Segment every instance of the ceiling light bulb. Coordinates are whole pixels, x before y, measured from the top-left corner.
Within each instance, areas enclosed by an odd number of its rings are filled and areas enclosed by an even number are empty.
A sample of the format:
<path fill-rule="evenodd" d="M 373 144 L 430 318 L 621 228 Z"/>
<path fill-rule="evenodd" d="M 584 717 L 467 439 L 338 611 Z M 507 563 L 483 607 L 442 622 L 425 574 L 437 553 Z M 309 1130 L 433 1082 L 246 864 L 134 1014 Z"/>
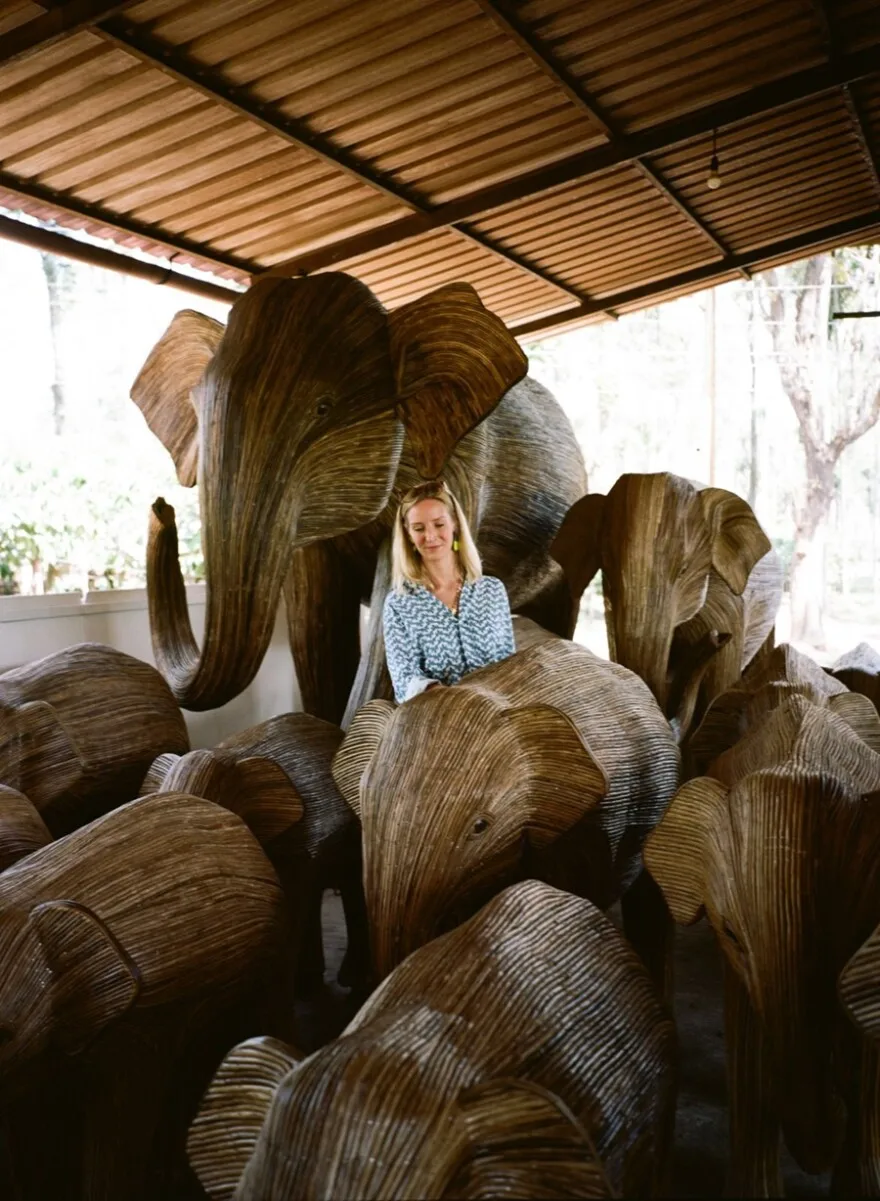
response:
<path fill-rule="evenodd" d="M 712 190 L 716 190 L 722 186 L 722 180 L 719 171 L 719 163 L 717 155 L 713 154 L 711 159 L 709 172 L 706 181 L 706 186 Z"/>

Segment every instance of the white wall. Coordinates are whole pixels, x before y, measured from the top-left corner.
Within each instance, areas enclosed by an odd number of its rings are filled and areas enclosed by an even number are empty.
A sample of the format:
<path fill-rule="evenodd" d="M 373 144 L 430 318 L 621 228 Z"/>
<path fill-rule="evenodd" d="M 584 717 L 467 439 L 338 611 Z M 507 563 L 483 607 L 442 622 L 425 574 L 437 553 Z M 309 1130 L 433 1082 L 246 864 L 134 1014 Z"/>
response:
<path fill-rule="evenodd" d="M 102 592 L 0 597 L 0 672 L 79 642 L 99 641 L 155 665 L 152 653 L 145 589 Z M 197 713 L 183 712 L 194 748 L 214 745 L 220 739 L 276 715 L 302 708 L 287 636 L 283 602 L 277 617 L 271 644 L 257 677 L 241 695 L 219 709 Z M 186 591 L 194 634 L 200 641 L 203 631 L 205 604 L 204 585 L 188 585 Z"/>

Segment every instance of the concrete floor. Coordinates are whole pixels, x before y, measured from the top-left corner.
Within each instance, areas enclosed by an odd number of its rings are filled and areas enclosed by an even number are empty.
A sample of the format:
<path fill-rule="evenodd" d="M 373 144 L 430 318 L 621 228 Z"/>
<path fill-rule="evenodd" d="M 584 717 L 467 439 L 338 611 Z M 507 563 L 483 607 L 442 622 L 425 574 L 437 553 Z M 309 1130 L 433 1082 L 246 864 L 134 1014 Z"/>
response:
<path fill-rule="evenodd" d="M 676 1197 L 722 1196 L 727 1162 L 727 1107 L 723 1034 L 722 969 L 714 937 L 705 921 L 693 927 L 676 931 L 676 988 L 675 1009 L 680 1041 L 681 1071 L 677 1114 L 673 1189 Z M 340 899 L 328 892 L 324 900 L 324 931 L 327 983 L 324 990 L 300 1004 L 298 1015 L 303 1050 L 312 1051 L 337 1035 L 356 1011 L 358 1001 L 335 984 L 335 975 L 345 949 L 345 930 Z M 828 1195 L 829 1177 L 810 1177 L 801 1172 L 783 1149 L 783 1171 L 787 1196 L 808 1197 Z"/>

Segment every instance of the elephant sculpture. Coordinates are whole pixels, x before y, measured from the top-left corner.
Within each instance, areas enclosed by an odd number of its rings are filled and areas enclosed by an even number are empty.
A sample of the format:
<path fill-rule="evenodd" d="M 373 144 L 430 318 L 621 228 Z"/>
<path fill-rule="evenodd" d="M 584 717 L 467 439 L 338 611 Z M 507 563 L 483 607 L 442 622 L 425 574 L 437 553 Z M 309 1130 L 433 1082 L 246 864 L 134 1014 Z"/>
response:
<path fill-rule="evenodd" d="M 136 1201 L 193 1196 L 184 1150 L 185 1131 L 200 1094 L 220 1058 L 236 1041 L 271 1028 L 278 1037 L 291 1037 L 291 995 L 286 960 L 289 933 L 283 895 L 271 865 L 242 820 L 211 802 L 180 793 L 135 800 L 33 853 L 0 874 L 0 1123 L 9 1130 L 17 1188 L 13 1201 L 71 1201 L 75 1198 Z"/>
<path fill-rule="evenodd" d="M 190 1162 L 212 1201 L 287 1201 L 290 1197 L 359 1199 L 652 1196 L 659 1190 L 665 1174 L 674 1106 L 674 1028 L 637 957 L 605 916 L 586 901 L 529 880 L 505 890 L 465 924 L 412 954 L 371 997 L 339 1038 L 303 1061 L 277 1040 L 255 1039 L 236 1047 L 219 1068 L 189 1133 Z"/>
<path fill-rule="evenodd" d="M 607 494 L 586 494 L 568 512 L 550 551 L 563 567 L 573 598 L 577 600 L 600 568 L 602 576 L 610 657 L 638 674 L 648 684 L 659 705 L 683 738 L 711 698 L 736 684 L 742 670 L 771 637 L 782 592 L 782 574 L 776 554 L 749 506 L 735 494 L 718 488 L 699 488 L 681 477 L 665 473 L 621 475 Z"/>
<path fill-rule="evenodd" d="M 853 692 L 866 696 L 880 712 L 880 654 L 866 642 L 862 642 L 850 651 L 838 658 L 830 668 L 825 670 Z"/>
<path fill-rule="evenodd" d="M 141 796 L 155 792 L 178 791 L 205 797 L 237 813 L 256 836 L 276 870 L 290 904 L 292 919 L 300 932 L 296 957 L 298 986 L 305 993 L 322 984 L 324 972 L 321 915 L 323 890 L 339 889 L 344 907 L 348 934 L 348 949 L 340 971 L 340 983 L 353 984 L 367 976 L 368 936 L 363 893 L 360 824 L 339 792 L 331 772 L 331 763 L 343 736 L 341 728 L 304 713 L 283 714 L 224 740 L 213 749 L 193 751 L 182 757 L 166 754 L 155 760 L 141 787 Z"/>
<path fill-rule="evenodd" d="M 432 689 L 396 708 L 374 699 L 358 712 L 334 761 L 333 772 L 344 796 L 360 815 L 363 828 L 365 890 L 375 971 L 383 977 L 412 951 L 476 909 L 487 898 L 517 879 L 535 877 L 585 896 L 604 910 L 622 894 L 625 928 L 659 979 L 668 965 L 665 906 L 641 871 L 641 842 L 661 816 L 679 781 L 679 754 L 673 733 L 644 683 L 632 673 L 569 641 L 557 639 L 539 643 L 471 674 L 454 687 Z"/>
<path fill-rule="evenodd" d="M 856 1078 L 859 1094 L 855 1112 L 849 1115 L 847 1133 L 849 1142 L 854 1146 L 848 1160 L 856 1165 L 857 1171 L 841 1182 L 851 1195 L 880 1196 L 880 1148 L 877 1132 L 877 1118 L 880 1113 L 880 989 L 880 926 L 878 926 L 845 966 L 838 983 L 838 994 L 844 1009 L 858 1033 L 854 1057 L 859 1057 Z"/>
<path fill-rule="evenodd" d="M 36 809 L 26 796 L 16 790 L 0 784 L 0 872 L 27 855 L 52 841 L 52 836 Z"/>
<path fill-rule="evenodd" d="M 692 924 L 706 913 L 723 954 L 725 969 L 725 1017 L 731 1140 L 729 1196 L 783 1196 L 779 1165 L 780 1130 L 797 1164 L 815 1174 L 834 1167 L 837 1181 L 868 1179 L 876 1172 L 880 1147 L 876 1132 L 867 1146 L 859 1137 L 859 1123 L 878 1131 L 878 1111 L 859 1117 L 858 1061 L 847 1051 L 845 1023 L 835 992 L 842 967 L 880 921 L 880 757 L 836 714 L 792 695 L 714 765 L 717 778 L 699 777 L 682 786 L 645 844 L 644 859 L 678 923 Z M 843 1102 L 851 1117 L 844 1128 Z"/>
<path fill-rule="evenodd" d="M 135 795 L 149 764 L 162 752 L 185 753 L 190 744 L 183 717 L 164 679 L 152 666 L 108 646 L 84 642 L 0 674 L 0 783 L 24 793 L 55 837 L 83 825 L 116 804 Z"/>
<path fill-rule="evenodd" d="M 381 603 L 390 585 L 390 530 L 399 494 L 423 478 L 443 474 L 471 521 L 486 571 L 505 582 L 512 607 L 569 636 L 576 616 L 549 546 L 568 507 L 585 489 L 585 466 L 571 426 L 550 393 L 525 376 L 528 361 L 513 337 L 467 284 L 451 284 L 388 314 L 366 286 L 344 273 L 325 273 L 304 279 L 261 278 L 234 304 L 226 327 L 193 311 L 180 312 L 152 351 L 132 387 L 131 395 L 172 456 L 182 484 L 199 483 L 207 599 L 204 645 L 201 653 L 192 634 L 179 567 L 173 509 L 161 499 L 154 504 L 146 565 L 154 653 L 180 704 L 189 709 L 215 708 L 239 694 L 255 676 L 270 641 L 280 597 L 284 595 L 292 652 L 305 711 L 336 723 L 381 689 L 385 668 L 381 634 Z M 358 632 L 361 601 L 370 603 L 371 620 L 361 655 Z"/>
<path fill-rule="evenodd" d="M 787 644 L 780 644 L 747 669 L 737 687 L 719 695 L 709 705 L 701 723 L 689 740 L 684 754 L 685 776 L 714 775 L 713 762 L 732 749 L 748 731 L 759 728 L 777 708 L 793 697 L 801 697 L 815 706 L 826 707 L 849 725 L 872 750 L 880 752 L 880 718 L 867 697 L 849 691 L 845 684 L 832 677 L 810 658 Z"/>

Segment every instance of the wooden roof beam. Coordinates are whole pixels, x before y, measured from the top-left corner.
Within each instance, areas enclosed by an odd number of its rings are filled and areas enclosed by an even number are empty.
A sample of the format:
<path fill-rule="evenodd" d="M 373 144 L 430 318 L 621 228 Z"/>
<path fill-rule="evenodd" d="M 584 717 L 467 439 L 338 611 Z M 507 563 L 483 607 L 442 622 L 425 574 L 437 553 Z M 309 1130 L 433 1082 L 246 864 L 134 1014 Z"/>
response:
<path fill-rule="evenodd" d="M 114 16 L 134 1 L 127 0 L 123 3 L 109 3 L 105 0 L 69 0 L 65 3 L 43 4 L 49 10 L 0 36 L 0 64 L 7 64 L 21 59 L 60 40 L 92 26 L 100 20 Z"/>
<path fill-rule="evenodd" d="M 854 131 L 864 158 L 871 173 L 875 191 L 880 198 L 880 156 L 869 140 L 867 120 L 861 104 L 853 92 L 851 85 L 847 82 L 842 89 L 842 93 Z M 823 45 L 831 63 L 839 61 L 841 55 L 840 45 L 830 7 L 825 0 L 809 0 L 819 27 Z"/>
<path fill-rule="evenodd" d="M 831 242 L 842 244 L 850 237 L 867 230 L 880 230 L 880 207 L 864 214 L 799 234 L 740 254 L 730 255 L 718 262 L 691 269 L 656 281 L 601 298 L 592 304 L 562 311 L 551 316 L 510 326 L 511 332 L 518 337 L 529 336 L 594 315 L 603 307 L 610 306 L 617 309 L 696 284 L 710 284 L 715 280 L 745 268 L 759 271 L 764 263 L 794 255 Z"/>
<path fill-rule="evenodd" d="M 126 254 L 0 215 L 0 238 L 28 246 L 35 249 L 129 275 L 159 286 L 168 286 L 203 297 L 231 304 L 240 296 L 240 292 L 219 284 L 189 276 L 159 264 L 149 263 Z"/>
<path fill-rule="evenodd" d="M 567 157 L 552 165 L 529 172 L 501 184 L 489 186 L 435 208 L 430 214 L 404 218 L 368 233 L 349 238 L 272 268 L 273 272 L 291 274 L 319 270 L 410 239 L 430 231 L 481 217 L 509 204 L 531 199 L 564 185 L 597 176 L 617 166 L 665 152 L 711 132 L 768 113 L 775 112 L 879 72 L 876 46 L 838 57 L 836 61 L 809 68 L 674 119 L 647 128 L 604 145 Z"/>
<path fill-rule="evenodd" d="M 613 144 L 624 136 L 623 130 L 601 104 L 517 15 L 506 0 L 475 0 L 483 12 L 528 55 L 530 59 L 606 137 Z M 721 254 L 726 255 L 731 251 L 706 222 L 677 193 L 656 168 L 639 159 L 634 159 L 633 164 L 650 183 L 666 197 L 680 213 L 706 237 Z"/>

